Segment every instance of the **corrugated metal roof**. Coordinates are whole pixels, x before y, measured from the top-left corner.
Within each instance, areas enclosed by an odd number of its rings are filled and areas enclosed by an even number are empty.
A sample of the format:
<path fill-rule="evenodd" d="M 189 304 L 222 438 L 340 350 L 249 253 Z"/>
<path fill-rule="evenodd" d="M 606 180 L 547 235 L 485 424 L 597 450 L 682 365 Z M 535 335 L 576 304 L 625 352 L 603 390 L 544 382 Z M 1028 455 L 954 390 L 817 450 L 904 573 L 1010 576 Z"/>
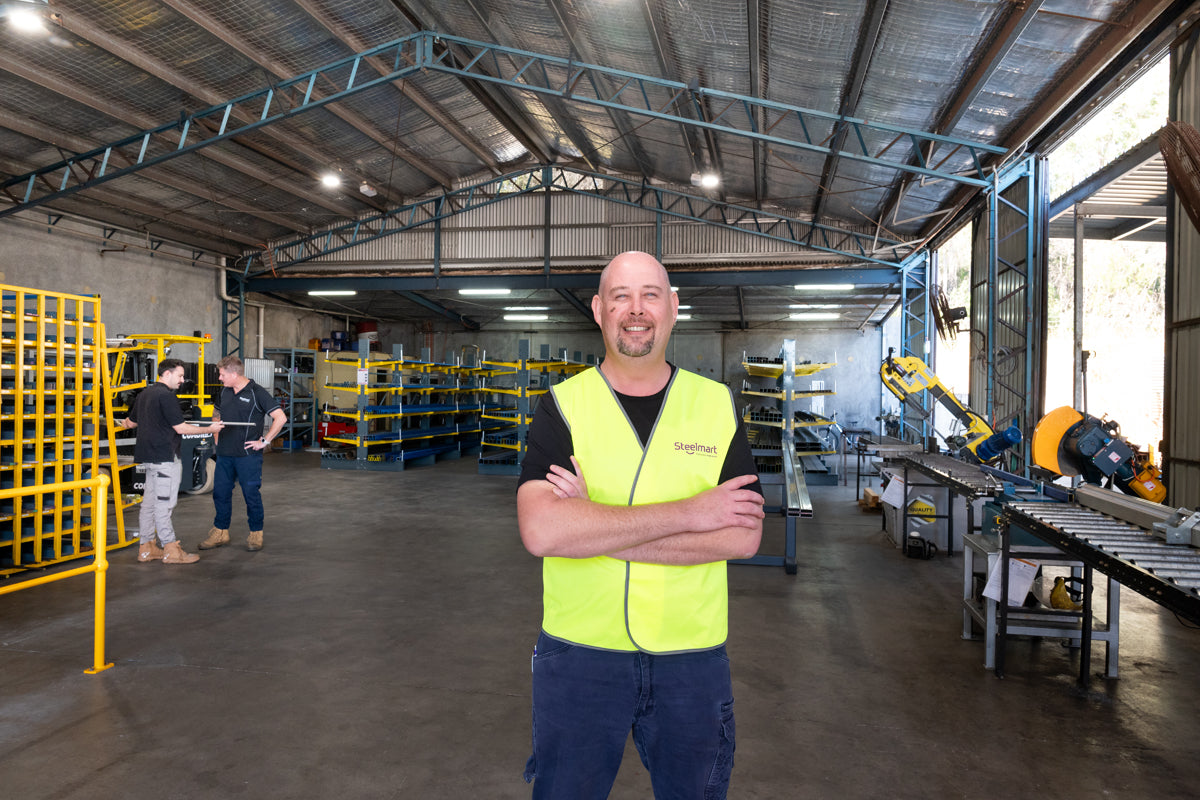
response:
<path fill-rule="evenodd" d="M 714 91 L 1017 151 L 1072 107 L 1097 71 L 1163 40 L 1197 4 L 1153 0 L 810 0 L 438 0 L 75 0 L 52 4 L 47 33 L 31 37 L 0 24 L 0 181 L 259 90 L 424 29 L 442 34 L 434 49 L 447 59 L 464 57 L 453 36 L 712 91 L 695 103 L 656 87 L 644 91 L 652 106 L 682 108 L 675 119 L 658 119 L 615 104 L 580 102 L 581 95 L 615 97 L 620 81 L 591 73 L 569 92 L 536 95 L 513 80 L 503 84 L 426 69 L 48 204 L 52 207 L 236 259 L 282 239 L 509 172 L 553 164 L 687 189 L 703 197 L 911 243 L 923 241 L 975 192 L 951 180 L 924 179 L 896 167 L 926 163 L 943 172 L 968 170 L 973 158 L 960 147 L 942 147 L 929 160 L 912 138 L 755 111 L 756 125 L 774 141 L 693 125 L 737 112 L 737 98 L 722 106 Z M 853 260 L 818 252 L 766 243 L 761 258 L 752 246 L 727 246 L 717 256 L 743 268 L 859 267 Z M 710 231 L 699 248 L 668 238 L 667 257 L 684 269 L 711 261 Z M 731 287 L 711 287 L 710 295 L 726 297 L 721 324 L 747 324 L 754 316 Z M 865 291 L 846 325 L 878 320 L 873 293 Z M 711 192 L 690 185 L 694 172 L 719 171 L 721 184 Z M 426 314 L 420 305 L 374 300 L 388 314 Z M 331 168 L 345 179 L 337 191 L 318 188 L 318 176 Z M 390 65 L 367 58 L 359 83 Z M 327 76 L 311 88 L 318 95 L 337 91 Z M 789 145 L 807 138 L 838 153 Z M 620 246 L 638 236 L 606 236 L 606 246 Z M 857 147 L 881 158 L 871 162 L 851 157 Z M 1141 197 L 1130 179 L 1122 198 Z M 474 266 L 481 253 L 463 253 Z M 356 191 L 365 182 L 376 195 Z"/>

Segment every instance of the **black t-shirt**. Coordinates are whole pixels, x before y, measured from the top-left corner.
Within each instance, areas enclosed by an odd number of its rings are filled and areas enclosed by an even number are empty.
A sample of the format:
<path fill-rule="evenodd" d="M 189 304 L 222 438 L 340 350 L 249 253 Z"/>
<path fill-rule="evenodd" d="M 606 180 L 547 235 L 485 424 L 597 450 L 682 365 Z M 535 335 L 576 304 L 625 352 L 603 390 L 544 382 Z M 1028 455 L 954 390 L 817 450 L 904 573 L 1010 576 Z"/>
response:
<path fill-rule="evenodd" d="M 174 430 L 174 426 L 186 421 L 180 408 L 175 392 L 163 383 L 157 381 L 139 393 L 128 417 L 137 424 L 137 432 L 134 456 L 137 463 L 166 463 L 174 460 L 179 451 L 181 436 Z"/>
<path fill-rule="evenodd" d="M 517 487 L 528 481 L 545 479 L 551 465 L 555 464 L 571 470 L 570 456 L 574 453 L 570 431 L 552 394 L 547 392 L 540 398 L 528 432 L 526 451 Z M 666 386 L 657 393 L 649 396 L 632 396 L 614 392 L 645 448 L 666 396 Z M 744 428 L 744 423 L 739 422 L 739 426 L 732 440 L 723 465 L 719 481 L 723 482 L 741 475 L 756 474 L 757 470 Z M 756 481 L 746 487 L 762 494 L 761 484 Z M 672 376 L 676 369 L 672 364 Z"/>
<path fill-rule="evenodd" d="M 278 401 L 265 389 L 249 379 L 247 384 L 238 393 L 228 386 L 222 391 L 218 408 L 218 417 L 225 422 L 250 422 L 255 424 L 248 426 L 234 426 L 225 428 L 219 432 L 216 450 L 217 456 L 245 456 L 252 452 L 257 455 L 260 451 L 247 451 L 245 444 L 263 436 L 265 417 L 279 407 Z"/>

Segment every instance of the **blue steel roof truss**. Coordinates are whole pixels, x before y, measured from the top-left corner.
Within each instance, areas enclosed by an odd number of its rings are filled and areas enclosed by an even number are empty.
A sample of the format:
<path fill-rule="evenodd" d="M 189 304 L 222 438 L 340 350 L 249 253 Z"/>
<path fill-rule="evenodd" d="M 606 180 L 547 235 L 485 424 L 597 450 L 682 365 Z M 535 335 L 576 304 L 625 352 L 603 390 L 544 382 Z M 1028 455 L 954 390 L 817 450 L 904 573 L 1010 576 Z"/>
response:
<path fill-rule="evenodd" d="M 589 196 L 678 218 L 693 220 L 755 236 L 890 267 L 897 267 L 912 250 L 892 239 L 809 222 L 777 214 L 729 204 L 613 176 L 562 168 L 539 167 L 528 171 L 508 174 L 339 225 L 328 230 L 272 246 L 269 261 L 273 268 L 250 271 L 263 258 L 255 253 L 247 262 L 247 277 L 258 277 L 462 213 L 547 188 Z"/>
<path fill-rule="evenodd" d="M 1002 155 L 1003 148 L 861 120 L 535 53 L 423 31 L 378 46 L 301 75 L 0 183 L 0 189 L 13 203 L 0 209 L 1 217 L 75 193 L 424 70 L 440 71 L 467 80 L 501 84 L 518 91 L 539 93 L 785 147 L 828 153 L 833 130 L 848 125 L 854 147 L 837 153 L 841 157 L 902 171 L 979 187 L 989 186 L 984 166 L 985 157 Z M 366 227 L 373 237 L 405 228 L 390 228 L 393 212 L 335 228 L 323 236 L 335 250 L 361 240 L 360 231 Z M 943 165 L 965 148 L 971 158 L 958 158 L 959 169 L 931 168 L 924 157 L 909 165 L 906 153 L 884 158 L 901 139 L 908 139 L 915 151 L 938 151 Z M 835 228 L 809 226 L 807 247 L 842 252 L 829 246 L 830 237 L 858 236 Z M 426 222 L 445 215 L 438 199 L 406 207 L 412 220 L 432 203 Z M 802 140 L 789 139 L 770 133 L 787 118 L 798 122 Z M 359 68 L 367 57 L 389 62 L 392 70 L 386 74 Z M 463 62 L 451 58 L 449 48 L 435 48 L 435 44 L 449 42 L 471 55 Z M 846 254 L 871 260 L 861 243 Z M 129 160 L 125 166 L 112 168 L 114 152 Z M 312 237 L 304 239 L 307 259 L 316 251 Z M 779 217 L 771 225 L 789 226 L 805 224 Z M 710 201 L 675 194 L 676 203 Z M 673 206 L 660 211 L 678 216 L 701 217 L 676 211 Z M 330 94 L 317 91 L 317 85 L 337 87 Z M 487 204 L 474 200 L 474 187 L 468 191 L 468 203 Z M 747 209 L 738 213 L 770 216 Z M 234 124 L 238 118 L 250 118 L 250 122 Z M 601 85 L 617 87 L 602 93 Z M 458 199 L 458 191 L 443 196 Z M 820 243 L 811 241 L 820 232 Z"/>

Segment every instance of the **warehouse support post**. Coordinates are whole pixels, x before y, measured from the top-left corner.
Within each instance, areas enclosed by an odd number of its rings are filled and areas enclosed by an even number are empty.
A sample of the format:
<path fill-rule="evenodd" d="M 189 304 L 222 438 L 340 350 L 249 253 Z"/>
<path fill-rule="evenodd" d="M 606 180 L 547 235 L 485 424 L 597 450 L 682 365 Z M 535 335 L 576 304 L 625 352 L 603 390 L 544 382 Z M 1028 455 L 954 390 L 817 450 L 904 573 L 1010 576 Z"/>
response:
<path fill-rule="evenodd" d="M 95 675 L 115 665 L 105 662 L 105 616 L 107 560 L 107 497 L 111 481 L 107 474 L 84 480 L 0 490 L 0 500 L 51 493 L 59 493 L 80 490 L 92 490 L 92 529 L 95 554 L 93 564 L 32 579 L 0 588 L 0 596 L 44 584 L 91 572 L 95 573 L 95 584 L 94 600 L 95 608 L 94 631 L 93 666 L 84 672 Z"/>

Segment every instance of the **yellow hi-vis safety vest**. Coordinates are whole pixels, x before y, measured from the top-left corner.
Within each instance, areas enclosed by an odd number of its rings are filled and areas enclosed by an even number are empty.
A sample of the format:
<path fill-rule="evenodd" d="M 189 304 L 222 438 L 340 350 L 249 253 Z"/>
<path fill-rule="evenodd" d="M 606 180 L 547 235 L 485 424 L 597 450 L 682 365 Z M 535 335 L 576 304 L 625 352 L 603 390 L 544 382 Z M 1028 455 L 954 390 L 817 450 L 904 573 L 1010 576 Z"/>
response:
<path fill-rule="evenodd" d="M 590 369 L 553 388 L 555 399 L 570 430 L 575 455 L 582 468 L 591 501 L 614 505 L 638 505 L 684 499 L 716 486 L 739 420 L 728 387 L 677 368 L 645 449 L 600 369 Z M 711 649 L 726 641 L 728 621 L 727 568 L 725 561 L 693 566 L 667 566 L 625 561 L 601 556 L 581 559 L 546 557 L 543 564 L 544 600 L 543 630 L 552 637 L 591 647 L 611 650 L 671 653 Z"/>

